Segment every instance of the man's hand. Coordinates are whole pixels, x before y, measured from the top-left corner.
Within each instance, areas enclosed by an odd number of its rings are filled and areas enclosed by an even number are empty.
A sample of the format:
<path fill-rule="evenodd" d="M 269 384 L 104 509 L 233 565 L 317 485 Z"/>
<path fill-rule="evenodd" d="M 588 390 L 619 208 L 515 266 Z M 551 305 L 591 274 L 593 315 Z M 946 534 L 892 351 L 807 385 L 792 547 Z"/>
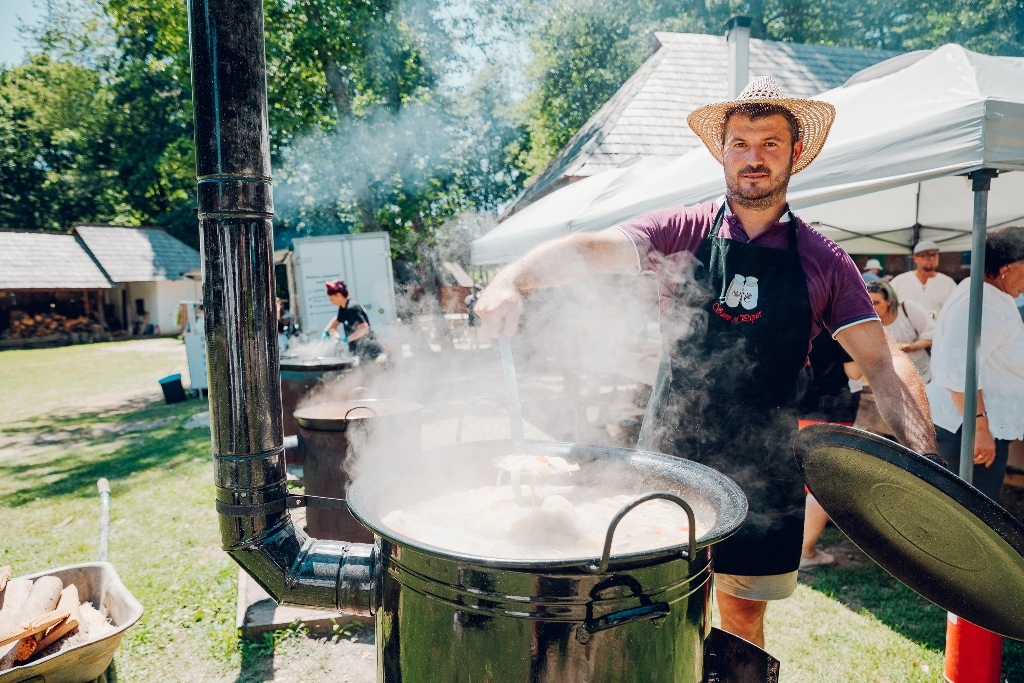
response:
<path fill-rule="evenodd" d="M 480 317 L 486 334 L 493 338 L 503 334 L 510 337 L 516 332 L 523 307 L 523 297 L 509 277 L 503 272 L 484 290 L 477 302 L 474 309 L 475 314 Z"/>
<path fill-rule="evenodd" d="M 987 417 L 977 419 L 975 438 L 974 455 L 973 460 L 974 464 L 989 467 L 994 461 L 996 456 L 995 447 L 995 440 L 989 429 Z"/>
<path fill-rule="evenodd" d="M 843 329 L 835 337 L 864 373 L 875 395 L 876 402 L 880 413 L 902 444 L 918 452 L 937 452 L 934 429 L 923 384 L 914 365 L 891 341 L 878 320 L 869 320 Z"/>

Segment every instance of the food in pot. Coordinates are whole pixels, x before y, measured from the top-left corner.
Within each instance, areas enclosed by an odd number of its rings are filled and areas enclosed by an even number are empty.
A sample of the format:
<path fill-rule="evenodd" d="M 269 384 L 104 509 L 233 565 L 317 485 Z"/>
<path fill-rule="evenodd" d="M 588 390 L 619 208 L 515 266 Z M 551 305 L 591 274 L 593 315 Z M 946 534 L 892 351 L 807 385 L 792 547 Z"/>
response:
<path fill-rule="evenodd" d="M 405 509 L 394 510 L 382 518 L 383 523 L 398 533 L 425 544 L 464 554 L 514 560 L 538 560 L 600 556 L 606 533 L 614 515 L 638 496 L 629 494 L 617 494 L 606 488 L 575 486 L 537 485 L 533 487 L 534 506 L 524 506 L 515 498 L 511 485 L 483 487 L 435 497 Z M 653 500 L 639 506 L 624 517 L 617 528 L 612 548 L 612 554 L 635 553 L 688 543 L 688 518 L 680 507 L 666 500 Z M 710 526 L 697 518 L 696 537 L 700 538 Z"/>

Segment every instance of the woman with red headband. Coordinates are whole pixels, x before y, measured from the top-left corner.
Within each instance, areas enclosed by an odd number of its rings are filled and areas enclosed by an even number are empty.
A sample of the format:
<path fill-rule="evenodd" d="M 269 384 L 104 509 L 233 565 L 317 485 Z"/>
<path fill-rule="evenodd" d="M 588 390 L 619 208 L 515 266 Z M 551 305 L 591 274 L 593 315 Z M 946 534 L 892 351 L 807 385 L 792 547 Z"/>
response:
<path fill-rule="evenodd" d="M 337 316 L 324 328 L 323 337 L 328 339 L 335 332 L 339 325 L 343 327 L 344 335 L 341 340 L 348 343 L 349 351 L 363 362 L 371 362 L 384 363 L 388 359 L 370 326 L 368 317 L 364 308 L 350 298 L 348 289 L 343 279 L 326 282 L 327 294 L 331 302 L 339 308 Z"/>

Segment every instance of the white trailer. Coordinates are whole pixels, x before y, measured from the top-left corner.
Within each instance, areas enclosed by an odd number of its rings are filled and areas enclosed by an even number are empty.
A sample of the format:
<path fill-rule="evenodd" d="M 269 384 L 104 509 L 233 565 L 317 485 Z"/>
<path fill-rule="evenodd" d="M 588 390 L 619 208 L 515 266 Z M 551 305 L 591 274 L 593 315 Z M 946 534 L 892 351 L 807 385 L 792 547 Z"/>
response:
<path fill-rule="evenodd" d="M 385 231 L 359 234 L 298 238 L 292 240 L 296 293 L 298 300 L 297 311 L 302 330 L 311 335 L 319 333 L 337 313 L 337 307 L 331 304 L 326 294 L 325 283 L 330 280 L 341 279 L 346 282 L 352 299 L 365 308 L 373 327 L 396 321 L 396 301 L 390 250 L 389 236 Z"/>

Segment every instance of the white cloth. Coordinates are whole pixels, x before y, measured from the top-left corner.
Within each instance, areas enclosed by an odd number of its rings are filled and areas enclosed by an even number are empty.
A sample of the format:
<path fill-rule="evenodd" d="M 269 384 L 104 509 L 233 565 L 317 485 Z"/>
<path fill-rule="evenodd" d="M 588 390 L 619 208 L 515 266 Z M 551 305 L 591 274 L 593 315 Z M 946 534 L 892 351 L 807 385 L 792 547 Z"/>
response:
<path fill-rule="evenodd" d="M 986 282 L 984 286 L 982 324 L 978 352 L 978 385 L 982 392 L 990 430 L 995 438 L 1011 440 L 1024 437 L 1024 324 L 1012 297 Z M 964 392 L 966 381 L 966 358 L 970 277 L 960 283 L 941 311 L 935 326 L 931 362 L 933 380 L 927 387 L 933 423 L 955 434 L 962 424 L 962 418 L 953 401 L 950 391 Z"/>
<path fill-rule="evenodd" d="M 890 284 L 896 292 L 900 301 L 914 301 L 923 307 L 925 311 L 935 317 L 943 305 L 957 287 L 956 282 L 948 276 L 942 273 L 938 273 L 922 285 L 913 270 L 899 275 L 893 278 Z"/>
<path fill-rule="evenodd" d="M 901 301 L 897 311 L 897 318 L 891 324 L 883 326 L 891 339 L 901 345 L 911 343 L 921 339 L 932 339 L 935 322 L 923 307 L 913 301 Z M 929 353 L 923 349 L 907 353 L 908 358 L 914 363 L 923 382 L 927 383 L 931 380 L 930 357 Z"/>

